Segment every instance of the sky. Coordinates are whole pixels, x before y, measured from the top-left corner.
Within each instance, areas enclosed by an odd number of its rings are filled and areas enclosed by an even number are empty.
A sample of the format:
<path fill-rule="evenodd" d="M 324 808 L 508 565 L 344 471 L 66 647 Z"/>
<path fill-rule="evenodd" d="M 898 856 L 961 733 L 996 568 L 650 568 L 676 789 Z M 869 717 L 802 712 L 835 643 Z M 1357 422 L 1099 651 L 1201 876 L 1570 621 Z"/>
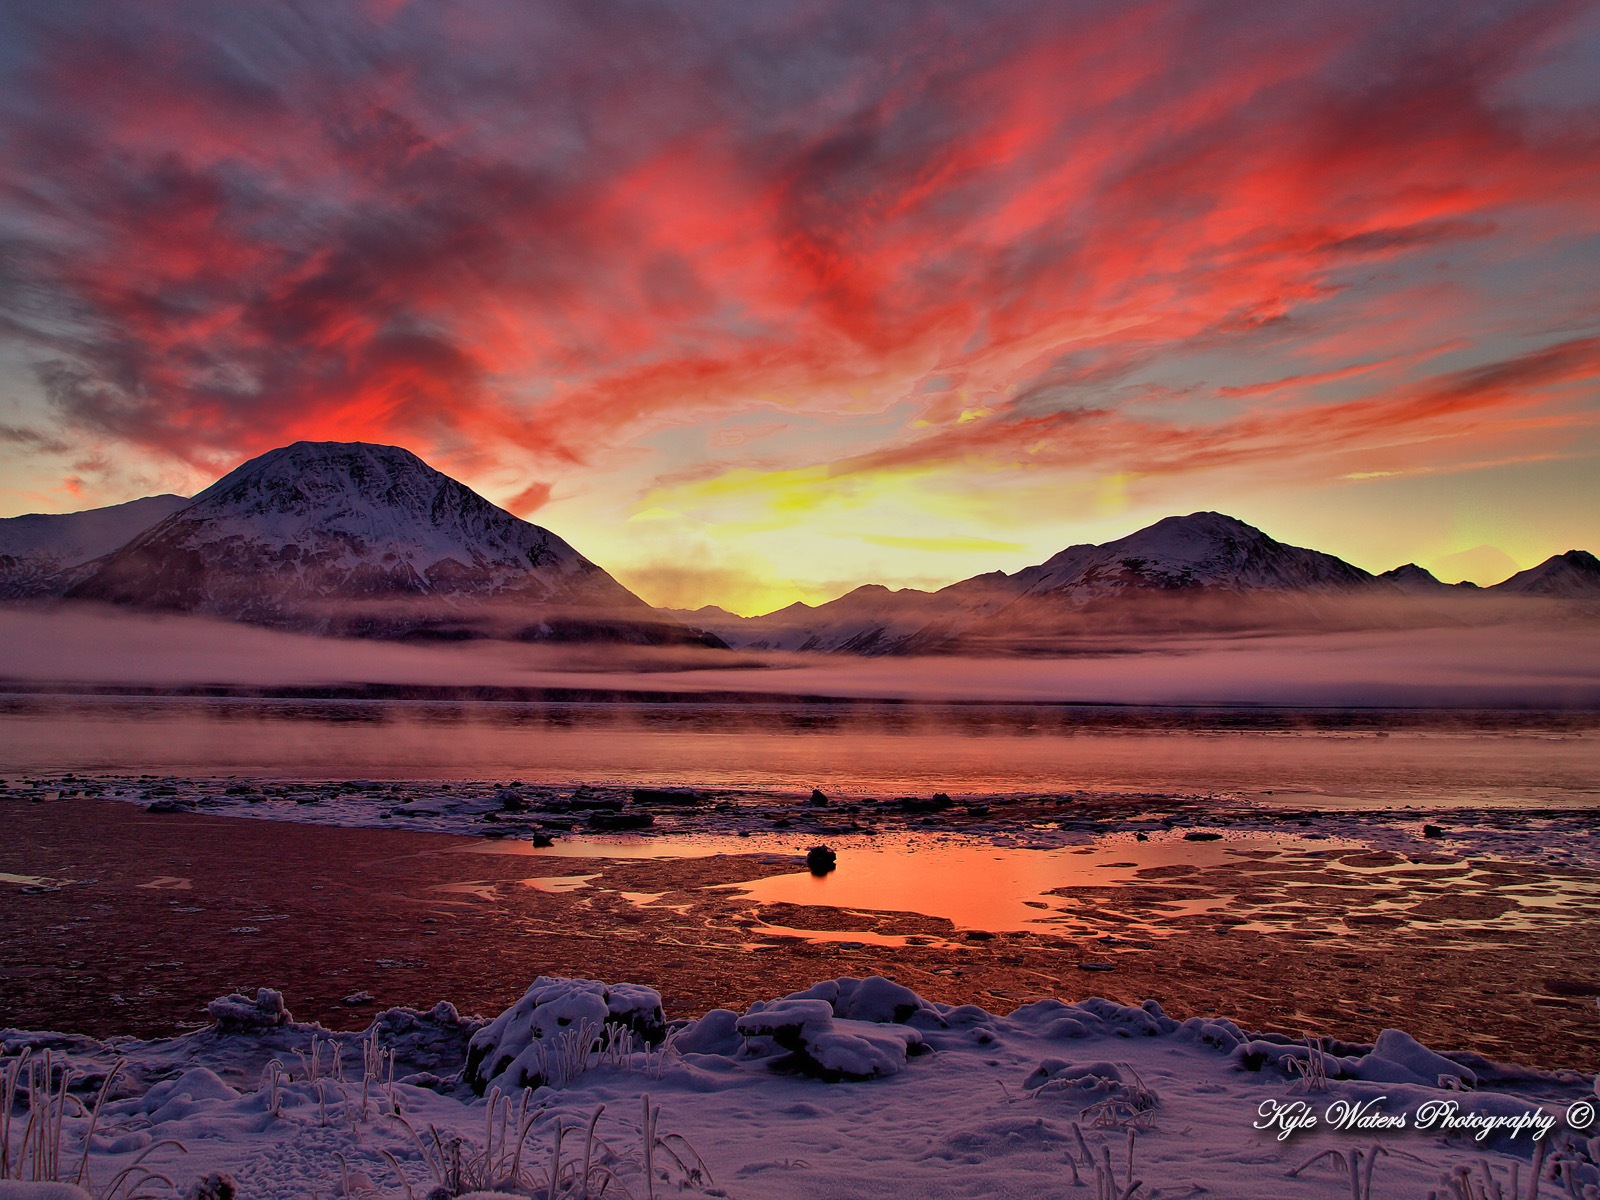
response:
<path fill-rule="evenodd" d="M 1188 0 L 656 0 L 321 0 L 314 4 L 13 0 L 0 9 L 0 514 L 74 511 L 160 492 L 192 493 L 247 457 L 300 438 L 396 443 L 567 540 L 653 603 L 752 612 L 827 599 L 863 582 L 925 587 L 1038 562 L 1070 543 L 1113 539 L 1167 514 L 1214 509 L 1378 572 L 1407 561 L 1487 584 L 1574 546 L 1600 550 L 1600 49 L 1600 4 L 1589 1 Z"/>

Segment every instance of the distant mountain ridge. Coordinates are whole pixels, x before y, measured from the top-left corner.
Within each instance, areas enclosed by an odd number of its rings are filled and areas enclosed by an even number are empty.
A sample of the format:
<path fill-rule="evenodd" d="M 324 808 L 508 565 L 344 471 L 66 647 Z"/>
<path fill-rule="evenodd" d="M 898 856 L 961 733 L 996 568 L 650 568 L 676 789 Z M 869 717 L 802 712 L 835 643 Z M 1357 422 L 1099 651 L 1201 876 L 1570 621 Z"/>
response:
<path fill-rule="evenodd" d="M 710 631 L 738 649 L 884 653 L 1020 647 L 1068 635 L 1080 638 L 1137 627 L 1147 631 L 1197 631 L 1352 619 L 1364 612 L 1380 622 L 1427 614 L 1423 607 L 1380 614 L 1385 597 L 1423 602 L 1429 597 L 1511 594 L 1600 602 L 1600 561 L 1583 551 L 1568 552 L 1492 588 L 1444 584 L 1413 563 L 1376 576 L 1330 554 L 1282 543 L 1243 521 L 1213 511 L 1166 518 L 1113 542 L 1070 546 L 1038 565 L 1009 574 L 991 571 L 932 592 L 867 585 L 819 606 L 797 604 L 760 617 L 739 617 L 721 610 L 673 613 L 687 624 Z"/>
<path fill-rule="evenodd" d="M 1527 570 L 1519 572 L 1493 589 L 1511 593 L 1571 599 L 1585 599 L 1600 595 L 1600 560 L 1592 553 L 1581 550 L 1569 550 Z"/>
<path fill-rule="evenodd" d="M 1494 597 L 1534 599 L 1592 614 L 1600 603 L 1600 560 L 1587 551 L 1571 550 L 1490 588 L 1444 583 L 1413 562 L 1375 576 L 1331 554 L 1281 543 L 1239 519 L 1211 511 L 1168 517 L 1109 543 L 1074 545 L 1014 574 L 992 571 L 931 591 L 865 585 L 822 605 L 797 604 L 753 618 L 709 606 L 693 611 L 653 609 L 557 535 L 499 508 L 402 448 L 361 443 L 297 442 L 246 462 L 194 497 L 160 496 L 76 514 L 0 519 L 0 599 L 67 598 L 145 609 L 187 611 L 322 633 L 415 638 L 507 637 L 523 640 L 597 640 L 871 654 L 1060 648 L 1063 640 L 1134 632 L 1200 632 L 1365 620 L 1408 623 L 1443 605 Z"/>
<path fill-rule="evenodd" d="M 187 498 L 174 495 L 155 495 L 117 505 L 67 514 L 28 514 L 0 520 L 0 599 L 63 593 L 75 580 L 77 569 L 115 550 L 152 525 L 191 503 Z"/>
<path fill-rule="evenodd" d="M 254 623 L 320 632 L 395 637 L 463 637 L 486 634 L 532 640 L 691 641 L 691 635 L 655 611 L 552 532 L 515 517 L 401 448 L 361 443 L 297 442 L 244 463 L 173 512 L 94 563 L 64 589 L 64 597 L 148 609 L 200 612 Z"/>

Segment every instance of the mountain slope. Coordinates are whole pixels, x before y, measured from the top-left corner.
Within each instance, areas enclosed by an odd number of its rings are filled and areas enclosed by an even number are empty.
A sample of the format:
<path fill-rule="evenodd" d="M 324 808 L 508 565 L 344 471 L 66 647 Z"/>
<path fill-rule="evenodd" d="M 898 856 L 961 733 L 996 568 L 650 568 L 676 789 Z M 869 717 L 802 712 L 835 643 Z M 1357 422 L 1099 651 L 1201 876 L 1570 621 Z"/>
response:
<path fill-rule="evenodd" d="M 1564 599 L 1600 599 L 1600 560 L 1592 553 L 1581 550 L 1571 550 L 1562 554 L 1553 556 L 1541 564 L 1517 574 L 1487 590 L 1494 592 Z"/>
<path fill-rule="evenodd" d="M 58 593 L 71 585 L 74 569 L 114 551 L 146 529 L 190 503 L 188 499 L 174 495 L 155 495 L 117 505 L 67 514 L 28 514 L 0 520 L 0 598 L 15 598 Z"/>
<path fill-rule="evenodd" d="M 200 493 L 192 502 L 108 556 L 68 590 L 67 597 L 149 608 L 202 612 L 268 625 L 377 636 L 467 636 L 484 633 L 532 639 L 686 640 L 682 628 L 662 617 L 553 533 L 513 516 L 401 448 L 367 444 L 299 442 L 250 460 Z"/>

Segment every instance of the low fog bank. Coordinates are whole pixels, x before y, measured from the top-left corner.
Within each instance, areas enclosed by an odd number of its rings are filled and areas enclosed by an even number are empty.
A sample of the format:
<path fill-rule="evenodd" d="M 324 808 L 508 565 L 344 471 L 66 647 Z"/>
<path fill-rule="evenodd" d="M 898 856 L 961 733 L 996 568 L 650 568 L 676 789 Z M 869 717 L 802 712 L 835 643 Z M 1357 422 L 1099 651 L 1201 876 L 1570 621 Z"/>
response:
<path fill-rule="evenodd" d="M 1068 657 L 903 657 L 885 658 L 716 651 L 693 647 L 548 646 L 482 641 L 443 646 L 319 638 L 192 616 L 130 614 L 107 609 L 67 608 L 54 610 L 0 609 L 0 683 L 18 688 L 275 689 L 379 687 L 472 690 L 490 696 L 496 689 L 639 693 L 732 693 L 879 699 L 1194 705 L 1235 704 L 1314 706 L 1516 707 L 1600 709 L 1600 625 L 1581 622 L 1230 637 L 1201 635 L 1128 638 Z"/>

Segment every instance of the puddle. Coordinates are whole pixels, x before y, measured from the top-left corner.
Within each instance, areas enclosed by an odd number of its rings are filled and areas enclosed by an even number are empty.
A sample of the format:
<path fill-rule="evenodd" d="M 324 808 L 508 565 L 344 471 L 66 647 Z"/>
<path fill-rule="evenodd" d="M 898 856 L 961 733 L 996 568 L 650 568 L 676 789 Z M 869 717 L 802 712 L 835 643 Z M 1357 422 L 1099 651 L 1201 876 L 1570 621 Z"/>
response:
<path fill-rule="evenodd" d="M 1600 900 L 1600 884 L 1505 876 L 1490 865 L 1444 856 L 1416 859 L 1321 834 L 1227 833 L 1213 840 L 1192 840 L 1179 828 L 1138 839 L 1131 833 L 1111 833 L 1084 845 L 1042 848 L 912 834 L 829 838 L 838 855 L 838 869 L 819 877 L 802 868 L 800 859 L 816 838 L 784 835 L 576 838 L 538 849 L 525 842 L 476 844 L 459 852 L 573 859 L 667 860 L 728 855 L 794 869 L 762 878 L 703 887 L 749 905 L 747 935 L 753 948 L 791 939 L 845 946 L 967 945 L 960 931 L 1161 940 L 1199 927 L 1344 936 L 1354 927 L 1410 931 L 1553 928 Z M 525 877 L 524 886 L 556 894 L 595 886 L 596 874 Z M 666 891 L 617 891 L 613 894 L 637 907 L 684 913 L 691 905 L 664 903 Z M 946 920 L 959 932 L 953 943 L 924 929 L 895 930 L 895 917 Z M 860 915 L 852 928 L 809 928 L 835 923 L 773 906 Z M 446 888 L 493 900 L 491 884 L 455 884 Z"/>
<path fill-rule="evenodd" d="M 540 891 L 552 893 L 562 893 L 576 891 L 586 887 L 597 875 L 579 875 L 523 878 L 519 883 Z M 634 898 L 635 894 L 621 893 L 624 897 L 639 903 Z M 647 897 L 654 900 L 659 897 Z"/>
<path fill-rule="evenodd" d="M 1089 846 L 1046 851 L 954 844 L 841 849 L 838 870 L 820 876 L 801 871 L 728 886 L 738 896 L 761 905 L 783 904 L 876 913 L 909 913 L 948 920 L 958 929 L 996 933 L 1025 932 L 1103 931 L 1102 922 L 1086 920 L 1074 891 L 1092 889 L 1092 905 L 1106 904 L 1102 888 L 1135 888 L 1152 883 L 1142 872 L 1181 869 L 1185 872 L 1223 865 L 1247 855 L 1275 855 L 1284 848 L 1278 840 L 1249 838 L 1194 843 L 1176 834 L 1156 836 L 1145 842 L 1115 834 Z M 1163 897 L 1152 916 L 1204 915 L 1228 904 L 1227 899 L 1196 891 L 1195 897 Z M 809 940 L 878 942 L 857 932 L 785 929 Z M 1131 918 L 1117 922 L 1120 931 L 1145 931 L 1150 922 Z M 1162 888 L 1183 887 L 1182 879 L 1161 878 Z"/>

